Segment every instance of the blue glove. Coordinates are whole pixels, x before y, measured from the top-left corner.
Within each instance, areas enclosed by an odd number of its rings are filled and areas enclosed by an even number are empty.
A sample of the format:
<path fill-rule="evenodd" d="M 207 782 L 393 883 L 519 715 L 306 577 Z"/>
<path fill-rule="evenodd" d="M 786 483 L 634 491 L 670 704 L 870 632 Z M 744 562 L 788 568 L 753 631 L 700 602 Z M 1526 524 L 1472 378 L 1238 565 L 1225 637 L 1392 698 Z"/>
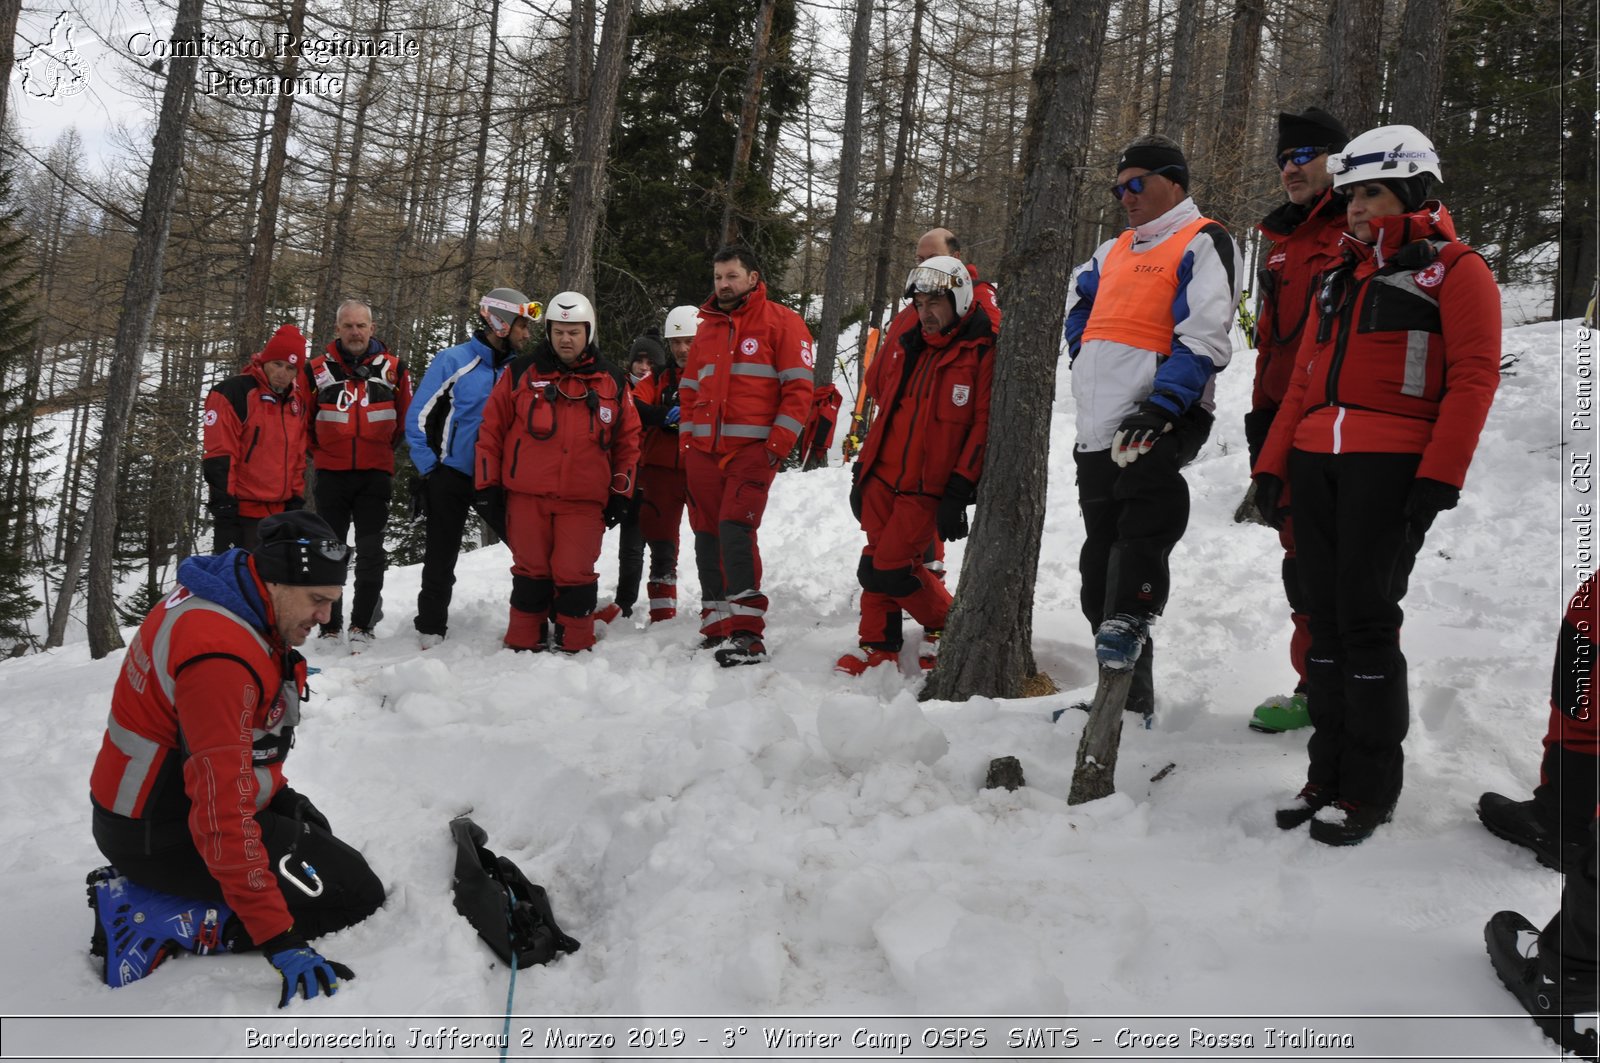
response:
<path fill-rule="evenodd" d="M 269 962 L 279 971 L 282 978 L 282 994 L 278 1008 L 286 1007 L 297 995 L 309 1000 L 321 993 L 331 997 L 338 991 L 339 979 L 352 980 L 355 976 L 352 970 L 345 965 L 325 959 L 291 931 L 274 939 L 262 948 Z M 281 941 L 285 946 L 273 951 Z"/>
<path fill-rule="evenodd" d="M 663 424 L 669 426 L 674 426 L 679 424 L 680 418 L 680 406 L 674 405 L 669 409 L 664 418 Z"/>

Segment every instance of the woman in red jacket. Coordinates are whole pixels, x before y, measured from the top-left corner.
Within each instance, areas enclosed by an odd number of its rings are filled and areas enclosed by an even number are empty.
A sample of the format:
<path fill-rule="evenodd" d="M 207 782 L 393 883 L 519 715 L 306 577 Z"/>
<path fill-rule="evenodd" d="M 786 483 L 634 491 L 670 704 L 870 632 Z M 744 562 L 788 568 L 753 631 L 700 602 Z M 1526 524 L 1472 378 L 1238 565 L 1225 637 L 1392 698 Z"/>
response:
<path fill-rule="evenodd" d="M 1320 282 L 1316 334 L 1300 348 L 1290 387 L 1255 469 L 1259 504 L 1268 523 L 1280 526 L 1292 493 L 1301 583 L 1306 596 L 1312 640 L 1307 666 L 1311 723 L 1307 782 L 1293 803 L 1277 813 L 1278 826 L 1288 830 L 1310 820 L 1312 838 L 1334 846 L 1359 843 L 1391 817 L 1403 783 L 1403 742 L 1409 723 L 1406 662 L 1398 641 L 1403 599 L 1414 560 L 1436 516 L 1455 506 L 1498 383 L 1501 336 L 1498 288 L 1484 260 L 1459 241 L 1443 204 L 1425 197 L 1432 179 L 1441 179 L 1438 156 L 1429 140 L 1409 125 L 1368 130 L 1327 160 L 1336 188 L 1349 197 L 1343 262 Z"/>
<path fill-rule="evenodd" d="M 641 427 L 623 373 L 598 358 L 594 309 L 582 294 L 568 292 L 555 296 L 546 308 L 547 338 L 534 351 L 513 361 L 495 384 L 487 402 L 476 448 L 476 487 L 488 509 L 503 507 L 507 541 L 514 557 L 510 617 L 503 644 L 513 649 L 576 652 L 593 647 L 598 575 L 595 570 L 605 528 L 618 524 L 630 507 Z"/>

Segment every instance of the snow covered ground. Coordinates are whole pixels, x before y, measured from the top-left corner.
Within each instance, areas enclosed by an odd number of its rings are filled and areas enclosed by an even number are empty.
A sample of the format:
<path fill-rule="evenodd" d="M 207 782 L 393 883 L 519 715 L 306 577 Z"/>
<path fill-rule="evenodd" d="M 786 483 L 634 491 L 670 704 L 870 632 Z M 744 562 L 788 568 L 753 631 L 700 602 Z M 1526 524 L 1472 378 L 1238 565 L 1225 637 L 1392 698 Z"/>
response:
<path fill-rule="evenodd" d="M 1497 908 L 1518 908 L 1541 925 L 1558 904 L 1560 878 L 1479 826 L 1472 808 L 1483 789 L 1525 796 L 1536 780 L 1556 626 L 1568 591 L 1562 554 L 1561 357 L 1575 326 L 1546 323 L 1509 329 L 1505 345 L 1523 356 L 1502 387 L 1458 509 L 1439 518 L 1413 576 L 1405 632 L 1414 705 L 1405 790 L 1394 822 L 1357 849 L 1334 850 L 1273 826 L 1271 810 L 1302 782 L 1305 733 L 1265 737 L 1244 727 L 1252 705 L 1293 685 L 1275 534 L 1230 520 L 1248 478 L 1242 432 L 1253 355 L 1244 351 L 1220 379 L 1218 428 L 1192 469 L 1193 523 L 1173 559 L 1175 593 L 1158 630 L 1156 725 L 1124 731 L 1116 796 L 1082 807 L 1065 803 L 1083 715 L 1050 712 L 1088 696 L 1093 680 L 1093 647 L 1076 605 L 1080 527 L 1071 479 L 1071 398 L 1063 371 L 1052 425 L 1051 496 L 1036 601 L 1037 657 L 1063 691 L 1039 700 L 917 704 L 917 679 L 880 669 L 856 681 L 832 673 L 831 662 L 853 643 L 857 530 L 846 509 L 846 469 L 781 476 L 763 529 L 773 662 L 726 672 L 695 652 L 691 617 L 643 629 L 625 620 L 580 660 L 500 649 L 509 580 L 503 546 L 463 556 L 449 641 L 423 654 L 410 634 L 417 570 L 391 571 L 377 645 L 355 659 L 309 645 L 319 675 L 288 773 L 390 885 L 389 903 L 368 921 L 318 943 L 359 975 L 335 997 L 276 1012 L 277 976 L 259 956 L 182 957 L 127 989 L 106 989 L 88 960 L 83 875 L 101 861 L 89 834 L 87 786 L 119 660 L 90 661 L 83 645 L 0 664 L 0 805 L 4 1013 L 57 1017 L 6 1022 L 6 1056 L 76 1053 L 107 1058 L 494 1058 L 436 1030 L 499 1035 L 509 976 L 451 907 L 451 817 L 469 809 L 500 852 L 549 889 L 558 919 L 583 949 L 516 978 L 512 1057 L 1062 1058 L 1531 1059 L 1557 1055 L 1492 975 L 1481 926 Z M 1020 756 L 1028 786 L 1013 793 L 980 789 L 991 757 Z M 546 1047 L 549 1026 L 616 1035 L 614 1050 Z M 358 1038 L 337 1052 L 254 1039 L 249 1030 Z M 842 1036 L 768 1049 L 760 1031 L 781 1026 Z M 1252 1046 L 1218 1050 L 1190 1043 L 1189 1031 L 1251 1037 Z M 628 1027 L 667 1028 L 665 1047 L 627 1048 Z M 1020 1049 L 1013 1028 L 1079 1030 Z M 610 594 L 616 560 L 608 538 L 601 594 Z M 1303 1037 L 1273 1049 L 1265 1027 Z M 653 1021 L 529 1017 L 659 1016 Z M 695 601 L 692 564 L 680 590 Z"/>

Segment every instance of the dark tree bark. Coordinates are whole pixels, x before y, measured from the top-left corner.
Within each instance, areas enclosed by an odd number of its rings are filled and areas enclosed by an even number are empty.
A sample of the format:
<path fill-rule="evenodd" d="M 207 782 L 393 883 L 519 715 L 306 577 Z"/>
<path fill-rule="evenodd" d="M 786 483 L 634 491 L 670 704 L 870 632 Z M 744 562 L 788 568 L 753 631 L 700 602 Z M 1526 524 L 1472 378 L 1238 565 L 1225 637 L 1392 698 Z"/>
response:
<path fill-rule="evenodd" d="M 759 117 L 761 88 L 764 77 L 767 51 L 777 4 L 775 0 L 763 0 L 758 15 L 750 61 L 743 90 L 740 118 L 722 218 L 722 242 L 725 246 L 739 238 L 737 211 L 742 186 L 748 169 Z"/>
<path fill-rule="evenodd" d="M 1252 104 L 1252 94 L 1266 9 L 1265 0 L 1235 0 L 1222 97 L 1218 115 L 1210 181 L 1212 202 L 1200 206 L 1234 233 L 1244 231 L 1249 186 L 1245 176 L 1247 142 L 1245 123 Z"/>
<path fill-rule="evenodd" d="M 0 0 L 0 128 L 4 128 L 7 111 L 9 83 L 14 63 L 16 31 L 21 9 L 21 0 Z"/>
<path fill-rule="evenodd" d="M 462 248 L 462 260 L 457 290 L 457 320 L 464 331 L 470 334 L 474 317 L 472 297 L 478 235 L 484 186 L 487 179 L 487 155 L 495 87 L 495 75 L 498 47 L 499 0 L 491 0 L 489 20 L 488 53 L 485 68 L 485 82 L 479 118 L 478 136 L 468 218 Z"/>
<path fill-rule="evenodd" d="M 1339 118 L 1353 135 L 1378 125 L 1381 73 L 1383 0 L 1332 0 L 1329 9 L 1325 47 L 1329 75 L 1325 96 L 1327 109 Z"/>
<path fill-rule="evenodd" d="M 605 176 L 618 95 L 627 52 L 628 33 L 635 0 L 610 0 L 606 7 L 598 57 L 589 91 L 583 130 L 572 169 L 572 189 L 564 254 L 558 282 L 559 289 L 594 294 L 595 288 L 593 246 L 606 203 Z"/>
<path fill-rule="evenodd" d="M 1005 428 L 990 433 L 971 537 L 965 552 L 958 595 L 947 624 L 939 661 L 922 694 L 923 699 L 963 700 L 972 696 L 1015 697 L 1036 669 L 1031 645 L 1033 601 L 1046 501 L 1050 425 L 1063 312 L 1076 255 L 1071 236 L 1093 113 L 1093 102 L 1110 0 L 1051 0 L 1047 41 L 1034 75 L 1035 85 L 1023 155 L 1024 189 L 1020 211 L 1011 226 L 998 278 L 1008 306 L 995 357 L 991 424 Z"/>
<path fill-rule="evenodd" d="M 855 218 L 862 128 L 862 106 L 871 27 L 872 0 L 856 0 L 855 19 L 851 39 L 839 181 L 824 280 L 813 382 L 818 386 L 832 383 L 838 344 L 838 323 L 846 296 L 846 270 Z"/>
<path fill-rule="evenodd" d="M 879 238 L 872 298 L 867 321 L 874 326 L 880 325 L 891 300 L 888 275 L 900 204 L 904 192 L 910 136 L 915 114 L 916 93 L 922 43 L 921 39 L 926 0 L 915 0 L 912 28 L 908 43 L 907 63 L 901 86 L 900 110 L 895 149 Z"/>
<path fill-rule="evenodd" d="M 1406 0 L 1403 10 L 1391 81 L 1390 123 L 1411 125 L 1431 136 L 1439 132 L 1436 127 L 1444 77 L 1446 48 L 1453 5 L 1452 0 Z"/>
<path fill-rule="evenodd" d="M 1188 121 L 1191 98 L 1194 91 L 1193 78 L 1195 55 L 1198 46 L 1199 28 L 1205 0 L 1179 0 L 1177 23 L 1173 46 L 1173 59 L 1167 98 L 1168 102 L 1162 125 L 1162 133 L 1180 144 L 1184 143 L 1184 131 Z M 1230 63 L 1228 71 L 1234 70 Z"/>
<path fill-rule="evenodd" d="M 267 335 L 265 318 L 275 251 L 279 207 L 294 100 L 294 93 L 280 92 L 275 105 L 271 137 L 254 241 L 247 276 L 244 308 L 238 331 L 238 353 L 243 356 L 258 350 Z M 285 31 L 298 40 L 303 34 L 308 0 L 294 0 Z M 286 82 L 296 78 L 299 64 L 299 52 L 291 49 L 283 60 L 277 75 Z"/>
<path fill-rule="evenodd" d="M 182 166 L 186 128 L 193 101 L 198 60 L 195 54 L 174 54 L 169 64 L 136 241 L 125 284 L 113 352 L 88 530 L 89 556 L 88 632 L 91 656 L 99 660 L 123 645 L 118 627 L 113 583 L 118 512 L 119 456 L 138 391 L 141 362 L 159 298 L 165 251 Z M 199 53 L 203 0 L 180 0 L 172 40 L 196 43 L 183 52 Z"/>
<path fill-rule="evenodd" d="M 1593 292 L 1600 260 L 1596 243 L 1600 240 L 1600 219 L 1597 215 L 1596 189 L 1597 175 L 1595 110 L 1600 104 L 1592 69 L 1596 50 L 1596 30 L 1592 6 L 1586 19 L 1583 5 L 1569 4 L 1562 10 L 1562 70 L 1568 69 L 1576 57 L 1587 56 L 1589 77 L 1573 77 L 1565 87 L 1561 119 L 1564 126 L 1560 179 L 1562 183 L 1558 273 L 1553 310 L 1556 319 L 1583 318 Z"/>

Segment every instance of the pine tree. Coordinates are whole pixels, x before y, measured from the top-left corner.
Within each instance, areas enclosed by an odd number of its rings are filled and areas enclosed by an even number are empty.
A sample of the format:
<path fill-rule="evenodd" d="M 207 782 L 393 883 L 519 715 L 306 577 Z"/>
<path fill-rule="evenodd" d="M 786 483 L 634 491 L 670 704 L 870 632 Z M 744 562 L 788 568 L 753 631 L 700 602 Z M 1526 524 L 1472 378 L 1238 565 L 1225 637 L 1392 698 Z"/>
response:
<path fill-rule="evenodd" d="M 33 271 L 29 268 L 28 236 L 15 225 L 19 212 L 12 202 L 12 169 L 0 165 L 0 442 L 0 469 L 5 471 L 8 489 L 0 493 L 0 653 L 14 655 L 30 649 L 38 642 L 29 625 L 40 603 L 30 592 L 30 584 L 38 569 L 29 556 L 36 505 L 25 471 L 30 463 L 26 451 L 38 444 L 31 422 L 35 414 L 34 389 L 24 386 L 34 352 L 31 339 L 36 321 L 32 306 Z"/>

